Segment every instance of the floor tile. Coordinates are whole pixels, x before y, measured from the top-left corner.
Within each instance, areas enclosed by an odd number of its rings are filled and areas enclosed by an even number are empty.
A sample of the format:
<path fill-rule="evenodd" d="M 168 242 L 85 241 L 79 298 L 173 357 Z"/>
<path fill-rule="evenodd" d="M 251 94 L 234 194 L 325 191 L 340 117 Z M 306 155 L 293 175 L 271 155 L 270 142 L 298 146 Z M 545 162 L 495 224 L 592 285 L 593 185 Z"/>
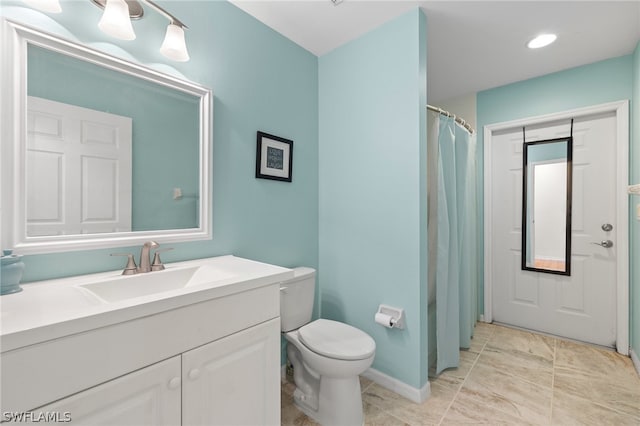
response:
<path fill-rule="evenodd" d="M 360 378 L 365 418 L 365 425 L 378 426 L 406 425 L 411 426 L 480 424 L 499 425 L 640 425 L 640 380 L 629 358 L 595 346 L 581 344 L 508 327 L 478 323 L 470 349 L 460 351 L 460 367 L 446 370 L 437 377 L 430 377 L 430 397 L 422 404 L 417 404 L 365 378 Z M 292 396 L 296 386 L 285 382 L 282 386 L 282 426 L 313 426 L 318 425 L 296 408 Z"/>
<path fill-rule="evenodd" d="M 468 349 L 469 352 L 480 353 L 485 346 L 488 341 L 488 337 L 487 339 L 483 339 L 482 337 L 473 337 L 471 340 L 470 346 Z"/>
<path fill-rule="evenodd" d="M 282 389 L 281 394 L 281 426 L 318 426 L 320 425 L 307 416 L 294 405 L 292 394 L 288 393 Z"/>
<path fill-rule="evenodd" d="M 500 326 L 496 326 L 495 332 L 487 344 L 488 348 L 498 349 L 507 352 L 519 352 L 538 357 L 553 362 L 555 349 L 556 339 L 551 337 L 527 331 Z"/>
<path fill-rule="evenodd" d="M 538 424 L 545 424 L 549 422 L 551 411 L 552 390 L 551 386 L 541 386 L 490 366 L 476 365 L 465 381 L 460 391 L 460 397 L 468 397 L 482 403 L 483 406 L 497 409 L 525 422 L 532 422 Z"/>
<path fill-rule="evenodd" d="M 363 392 L 374 382 L 371 380 L 362 376 L 359 377 L 360 381 L 361 392 Z"/>
<path fill-rule="evenodd" d="M 450 368 L 445 370 L 440 374 L 445 376 L 454 378 L 463 379 L 467 376 L 477 359 L 480 354 L 475 352 L 460 350 L 460 362 L 459 367 L 455 368 Z"/>
<path fill-rule="evenodd" d="M 475 325 L 473 336 L 475 339 L 479 339 L 488 340 L 492 337 L 495 332 L 496 326 L 494 325 L 479 322 Z"/>
<path fill-rule="evenodd" d="M 544 387 L 551 387 L 553 380 L 553 361 L 529 353 L 516 350 L 504 350 L 496 349 L 488 344 L 478 358 L 478 364 L 489 366 L 501 371 L 507 371 L 511 374 L 520 378 L 537 384 Z"/>
<path fill-rule="evenodd" d="M 595 402 L 575 397 L 561 391 L 555 391 L 552 412 L 552 425 L 580 425 L 589 426 L 614 425 L 619 426 L 628 425 L 632 425 L 636 426 L 640 424 L 640 418 L 632 417 L 601 405 Z"/>
<path fill-rule="evenodd" d="M 460 393 L 449 409 L 440 425 L 460 425 L 471 424 L 502 425 L 527 425 L 534 424 L 516 416 L 503 412 L 496 408 L 485 404 L 472 398 L 468 395 Z"/>
<path fill-rule="evenodd" d="M 561 367 L 557 367 L 554 373 L 554 390 L 577 397 L 592 401 L 608 408 L 640 418 L 640 383 L 636 380 L 621 380 L 616 373 L 609 376 L 603 375 L 601 371 L 597 372 L 590 372 Z"/>
<path fill-rule="evenodd" d="M 453 400 L 461 385 L 462 380 L 451 377 L 442 377 L 442 376 L 430 383 L 431 392 L 429 398 L 424 403 L 420 404 L 415 403 L 397 395 L 390 391 L 376 384 L 372 385 L 362 397 L 365 401 L 386 411 L 395 417 L 411 425 L 421 425 L 438 424 Z"/>
<path fill-rule="evenodd" d="M 597 347 L 592 345 L 582 344 L 570 341 L 558 340 L 555 364 L 558 367 L 565 367 L 587 372 L 600 373 L 607 376 L 614 374 L 624 378 L 637 376 L 631 359 L 611 350 Z M 640 386 L 640 378 L 637 379 L 638 386 Z"/>
<path fill-rule="evenodd" d="M 394 407 L 400 407 L 406 404 L 407 400 L 398 394 L 375 383 L 374 383 L 363 393 L 362 398 L 364 402 L 370 404 L 386 411 L 390 411 L 394 409 Z"/>
<path fill-rule="evenodd" d="M 413 426 L 401 420 L 373 405 L 367 403 L 363 403 L 364 417 L 365 417 L 364 422 L 365 426 Z"/>

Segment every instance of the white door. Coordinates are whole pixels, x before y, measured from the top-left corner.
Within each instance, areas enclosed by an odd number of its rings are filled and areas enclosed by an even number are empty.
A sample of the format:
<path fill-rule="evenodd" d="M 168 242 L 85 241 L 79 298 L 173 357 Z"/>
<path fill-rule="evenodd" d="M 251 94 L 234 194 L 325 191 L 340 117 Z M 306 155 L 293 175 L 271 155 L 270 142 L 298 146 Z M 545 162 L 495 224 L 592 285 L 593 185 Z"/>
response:
<path fill-rule="evenodd" d="M 491 203 L 491 275 L 493 320 L 503 323 L 606 346 L 614 347 L 616 343 L 616 304 L 618 245 L 616 238 L 617 224 L 616 171 L 616 117 L 614 111 L 576 118 L 574 122 L 573 158 L 571 276 L 567 276 L 521 270 L 523 135 L 522 126 L 493 133 L 491 140 L 491 199 L 486 201 Z M 526 127 L 527 142 L 565 137 L 570 135 L 570 119 Z M 612 240 L 613 247 L 607 248 L 591 243 Z M 605 224 L 612 225 L 613 231 L 602 230 Z"/>
<path fill-rule="evenodd" d="M 118 378 L 43 407 L 34 411 L 34 424 L 51 422 L 57 424 L 63 424 L 70 421 L 74 424 L 81 425 L 124 426 L 128 425 L 135 426 L 181 425 L 181 390 L 180 386 L 181 364 L 181 357 L 177 356 Z"/>
<path fill-rule="evenodd" d="M 274 319 L 195 349 L 183 354 L 183 386 L 182 419 L 184 425 L 203 425 L 207 426 L 222 425 L 280 425 L 280 328 L 279 319 Z"/>
<path fill-rule="evenodd" d="M 131 231 L 132 152 L 132 118 L 125 117 L 35 97 L 28 97 L 28 133 L 26 178 L 27 190 L 27 237 Z"/>

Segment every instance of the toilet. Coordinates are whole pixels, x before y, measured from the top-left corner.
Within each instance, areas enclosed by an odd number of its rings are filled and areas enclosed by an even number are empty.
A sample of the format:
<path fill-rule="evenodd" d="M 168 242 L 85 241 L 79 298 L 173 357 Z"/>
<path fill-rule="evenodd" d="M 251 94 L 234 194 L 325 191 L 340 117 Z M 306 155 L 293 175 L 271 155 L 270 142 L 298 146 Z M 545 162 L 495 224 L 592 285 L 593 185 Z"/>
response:
<path fill-rule="evenodd" d="M 366 333 L 352 326 L 339 322 L 325 319 L 311 320 L 315 291 L 315 270 L 307 267 L 294 268 L 294 277 L 280 284 L 280 301 L 281 329 L 287 341 L 287 356 L 293 366 L 296 389 L 294 393 L 294 402 L 305 414 L 323 426 L 363 425 L 363 413 L 359 375 L 371 366 L 375 355 L 375 341 Z"/>

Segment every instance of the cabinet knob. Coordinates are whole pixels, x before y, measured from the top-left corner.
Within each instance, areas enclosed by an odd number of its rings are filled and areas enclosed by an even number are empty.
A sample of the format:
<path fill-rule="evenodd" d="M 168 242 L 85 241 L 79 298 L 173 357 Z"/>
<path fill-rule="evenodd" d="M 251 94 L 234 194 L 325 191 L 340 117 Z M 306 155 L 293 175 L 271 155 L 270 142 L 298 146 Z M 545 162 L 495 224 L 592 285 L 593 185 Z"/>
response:
<path fill-rule="evenodd" d="M 179 388 L 181 385 L 181 379 L 178 377 L 173 377 L 169 382 L 168 384 L 168 388 L 172 390 Z"/>
<path fill-rule="evenodd" d="M 195 368 L 191 370 L 190 370 L 188 374 L 188 377 L 192 380 L 193 380 L 197 379 L 200 375 L 201 373 L 199 369 Z"/>

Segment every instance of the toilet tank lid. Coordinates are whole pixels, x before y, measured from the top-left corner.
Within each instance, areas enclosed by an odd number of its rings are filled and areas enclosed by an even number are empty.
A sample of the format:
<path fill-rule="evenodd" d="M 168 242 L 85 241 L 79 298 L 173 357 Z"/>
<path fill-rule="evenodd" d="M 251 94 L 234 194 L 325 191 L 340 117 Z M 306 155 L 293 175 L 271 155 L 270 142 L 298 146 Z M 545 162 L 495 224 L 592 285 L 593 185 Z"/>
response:
<path fill-rule="evenodd" d="M 315 275 L 316 270 L 312 268 L 308 267 L 297 267 L 293 269 L 294 273 L 294 277 L 290 280 L 292 281 L 296 281 L 300 279 L 310 277 Z"/>

